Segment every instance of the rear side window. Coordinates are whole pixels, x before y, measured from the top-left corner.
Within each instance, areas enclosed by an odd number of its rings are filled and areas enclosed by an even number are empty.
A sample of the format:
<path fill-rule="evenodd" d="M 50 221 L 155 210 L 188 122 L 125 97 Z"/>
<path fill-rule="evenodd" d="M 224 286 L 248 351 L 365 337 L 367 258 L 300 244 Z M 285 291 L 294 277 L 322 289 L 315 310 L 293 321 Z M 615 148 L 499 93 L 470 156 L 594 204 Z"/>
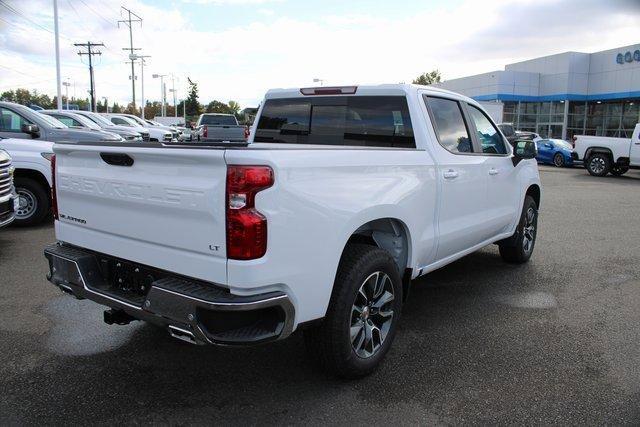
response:
<path fill-rule="evenodd" d="M 255 142 L 358 146 L 415 148 L 415 141 L 406 98 L 402 96 L 332 96 L 309 99 L 305 98 L 277 99 L 267 100 L 261 114 L 254 139 Z"/>
<path fill-rule="evenodd" d="M 457 101 L 448 99 L 432 97 L 425 97 L 427 103 L 431 112 L 434 125 L 439 142 L 444 148 L 453 153 L 469 153 L 473 152 L 473 147 L 460 105 Z"/>

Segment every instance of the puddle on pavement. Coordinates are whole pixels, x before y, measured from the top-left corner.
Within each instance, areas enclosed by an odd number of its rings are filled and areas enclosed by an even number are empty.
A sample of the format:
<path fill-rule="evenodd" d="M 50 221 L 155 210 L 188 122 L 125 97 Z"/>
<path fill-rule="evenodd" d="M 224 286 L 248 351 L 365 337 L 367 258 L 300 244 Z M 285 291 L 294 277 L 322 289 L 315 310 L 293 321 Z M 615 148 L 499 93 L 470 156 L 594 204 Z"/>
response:
<path fill-rule="evenodd" d="M 46 313 L 52 324 L 47 339 L 47 346 L 49 350 L 60 355 L 75 356 L 89 355 L 102 353 L 116 349 L 127 343 L 136 330 L 142 326 L 141 322 L 133 322 L 128 325 L 108 325 L 104 323 L 103 318 L 104 307 L 87 300 L 77 300 L 71 297 L 64 296 L 51 300 L 46 307 Z"/>
<path fill-rule="evenodd" d="M 507 305 L 519 308 L 542 309 L 549 309 L 557 307 L 557 301 L 554 295 L 546 292 L 530 292 L 504 296 L 499 297 L 498 301 Z"/>

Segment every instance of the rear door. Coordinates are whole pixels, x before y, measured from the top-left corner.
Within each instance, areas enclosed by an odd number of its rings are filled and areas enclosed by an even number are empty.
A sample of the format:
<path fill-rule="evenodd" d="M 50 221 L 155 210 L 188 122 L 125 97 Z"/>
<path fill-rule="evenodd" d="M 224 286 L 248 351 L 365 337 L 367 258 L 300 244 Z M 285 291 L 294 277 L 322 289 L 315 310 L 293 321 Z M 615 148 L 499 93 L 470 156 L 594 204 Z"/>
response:
<path fill-rule="evenodd" d="M 56 155 L 56 176 L 59 219 L 56 223 L 57 240 L 147 265 L 222 284 L 226 283 L 225 187 L 226 183 L 226 166 L 222 149 L 156 148 L 146 147 L 84 146 L 58 144 L 53 148 Z"/>
<path fill-rule="evenodd" d="M 483 157 L 475 154 L 469 125 L 463 113 L 462 105 L 457 100 L 423 95 L 439 143 L 435 147 L 439 165 L 438 177 L 441 187 L 438 217 L 439 238 L 436 259 L 441 260 L 477 245 L 485 239 L 484 226 L 485 216 L 483 212 L 487 183 Z"/>
<path fill-rule="evenodd" d="M 491 238 L 509 230 L 520 209 L 520 192 L 517 174 L 511 158 L 511 151 L 507 143 L 487 114 L 474 105 L 466 104 L 466 109 L 476 142 L 483 159 L 483 176 L 487 183 L 486 197 L 483 203 L 486 222 L 484 227 L 485 233 L 485 238 Z"/>

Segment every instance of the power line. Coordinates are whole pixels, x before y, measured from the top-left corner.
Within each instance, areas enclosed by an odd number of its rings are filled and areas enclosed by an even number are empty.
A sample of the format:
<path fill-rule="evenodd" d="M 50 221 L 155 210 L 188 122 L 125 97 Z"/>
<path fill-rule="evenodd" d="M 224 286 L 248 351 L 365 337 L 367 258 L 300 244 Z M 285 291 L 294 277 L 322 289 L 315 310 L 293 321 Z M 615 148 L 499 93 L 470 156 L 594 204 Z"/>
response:
<path fill-rule="evenodd" d="M 41 25 L 27 17 L 24 13 L 11 6 L 7 4 L 2 0 L 0 0 L 0 5 L 4 6 L 6 9 L 22 18 L 26 21 L 50 33 L 50 34 L 54 34 L 54 32 L 48 28 Z M 63 36 L 61 36 L 70 41 L 72 40 L 67 37 Z"/>
<path fill-rule="evenodd" d="M 140 26 L 142 26 L 142 18 L 128 9 L 121 5 L 121 9 L 125 11 L 128 15 L 128 19 L 124 20 L 118 20 L 118 27 L 120 23 L 128 26 L 129 30 L 130 38 L 130 48 L 123 48 L 123 50 L 129 50 L 130 52 L 129 58 L 131 59 L 131 70 L 132 92 L 132 100 L 133 110 L 135 111 L 136 107 L 135 106 L 136 99 L 135 94 L 135 69 L 134 65 L 135 61 L 134 50 L 140 50 L 140 48 L 133 48 L 132 27 L 132 22 L 140 22 Z"/>
<path fill-rule="evenodd" d="M 78 53 L 79 56 L 87 55 L 89 60 L 90 82 L 91 111 L 96 111 L 95 94 L 95 87 L 93 71 L 92 57 L 95 55 L 102 55 L 102 51 L 92 51 L 92 47 L 97 47 L 101 46 L 104 47 L 104 43 L 93 43 L 89 41 L 86 43 L 74 43 L 74 46 L 87 48 L 86 52 L 81 50 Z"/>
<path fill-rule="evenodd" d="M 86 6 L 89 10 L 108 24 L 111 25 L 116 25 L 111 21 L 106 18 L 95 10 L 90 6 L 84 0 L 80 0 L 80 2 Z"/>

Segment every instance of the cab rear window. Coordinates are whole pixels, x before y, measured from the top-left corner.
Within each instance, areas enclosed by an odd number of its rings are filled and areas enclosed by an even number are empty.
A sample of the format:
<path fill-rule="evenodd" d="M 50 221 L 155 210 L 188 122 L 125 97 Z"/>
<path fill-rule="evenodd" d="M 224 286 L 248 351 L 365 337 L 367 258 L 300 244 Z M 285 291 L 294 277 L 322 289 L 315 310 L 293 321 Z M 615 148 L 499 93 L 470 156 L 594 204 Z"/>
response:
<path fill-rule="evenodd" d="M 261 142 L 300 144 L 358 146 L 415 148 L 415 141 L 406 98 L 402 96 L 326 96 L 314 98 L 271 99 L 266 101 L 259 120 L 254 141 Z"/>

